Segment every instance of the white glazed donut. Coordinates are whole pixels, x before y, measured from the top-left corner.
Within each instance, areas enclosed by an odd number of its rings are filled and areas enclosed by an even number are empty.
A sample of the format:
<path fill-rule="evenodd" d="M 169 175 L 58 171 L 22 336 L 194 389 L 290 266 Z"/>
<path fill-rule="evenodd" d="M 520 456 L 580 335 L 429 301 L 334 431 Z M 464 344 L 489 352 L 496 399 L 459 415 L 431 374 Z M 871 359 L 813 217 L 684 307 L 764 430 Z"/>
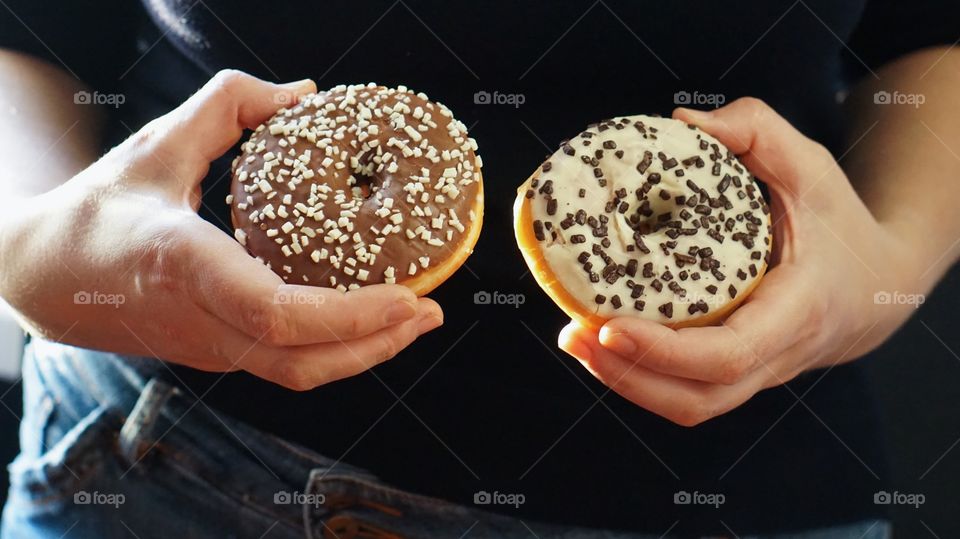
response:
<path fill-rule="evenodd" d="M 612 119 L 594 125 L 560 147 L 519 189 L 515 209 L 515 230 L 519 246 L 538 283 L 566 313 L 588 327 L 598 328 L 612 317 L 635 316 L 675 327 L 708 325 L 720 321 L 751 293 L 767 269 L 772 243 L 770 211 L 754 179 L 731 152 L 709 134 L 678 120 L 640 115 Z"/>

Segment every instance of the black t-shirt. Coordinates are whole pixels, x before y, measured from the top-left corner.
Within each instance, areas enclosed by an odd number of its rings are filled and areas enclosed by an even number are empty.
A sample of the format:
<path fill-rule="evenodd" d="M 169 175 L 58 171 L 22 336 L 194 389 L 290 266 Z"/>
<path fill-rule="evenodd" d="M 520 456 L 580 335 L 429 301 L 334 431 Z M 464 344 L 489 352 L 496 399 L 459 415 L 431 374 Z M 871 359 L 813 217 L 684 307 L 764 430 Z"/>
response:
<path fill-rule="evenodd" d="M 489 507 L 525 518 L 646 532 L 745 533 L 819 526 L 883 515 L 872 494 L 887 484 L 873 401 L 858 364 L 805 374 L 784 387 L 767 390 L 731 413 L 693 429 L 676 426 L 612 394 L 554 345 L 565 318 L 529 277 L 512 236 L 511 205 L 516 187 L 562 139 L 578 133 L 587 123 L 617 115 L 671 112 L 676 92 L 723 95 L 727 102 L 747 94 L 765 99 L 806 134 L 841 153 L 845 134 L 837 102 L 848 83 L 900 55 L 928 45 L 953 43 L 958 35 L 958 6 L 930 0 L 909 3 L 822 0 L 525 2 L 267 2 L 247 0 L 88 2 L 9 0 L 9 10 L 0 10 L 0 44 L 34 53 L 67 68 L 100 92 L 124 92 L 127 102 L 113 111 L 106 147 L 129 134 L 119 120 L 135 128 L 179 103 L 216 71 L 230 66 L 281 82 L 312 76 L 321 89 L 343 83 L 404 84 L 448 105 L 471 130 L 483 155 L 487 209 L 482 237 L 466 266 L 431 295 L 445 310 L 447 323 L 373 371 L 305 393 L 290 392 L 242 373 L 215 376 L 178 368 L 178 375 L 209 404 L 271 432 L 372 471 L 400 487 L 469 504 L 479 490 L 525 494 L 521 508 Z M 228 164 L 233 152 L 214 165 L 205 184 L 203 216 L 227 230 Z M 724 494 L 722 507 L 674 504 L 676 491 Z M 476 305 L 474 295 L 481 291 L 525 295 L 523 306 Z M 523 105 L 476 103 L 474 95 L 481 91 L 523 95 Z"/>

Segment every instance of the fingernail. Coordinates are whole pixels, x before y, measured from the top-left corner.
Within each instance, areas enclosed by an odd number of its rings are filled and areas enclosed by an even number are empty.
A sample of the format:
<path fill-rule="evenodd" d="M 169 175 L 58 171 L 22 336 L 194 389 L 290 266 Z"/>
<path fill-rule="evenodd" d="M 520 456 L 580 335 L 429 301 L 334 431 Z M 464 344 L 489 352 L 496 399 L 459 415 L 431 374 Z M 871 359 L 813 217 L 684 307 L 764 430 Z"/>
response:
<path fill-rule="evenodd" d="M 436 316 L 432 314 L 428 314 L 420 319 L 417 326 L 419 334 L 423 334 L 436 328 L 443 324 L 443 319 Z"/>
<path fill-rule="evenodd" d="M 684 114 L 689 118 L 696 121 L 701 121 L 706 120 L 712 117 L 714 111 L 705 110 L 701 110 L 685 108 L 681 108 L 677 110 L 683 111 Z"/>
<path fill-rule="evenodd" d="M 620 355 L 627 356 L 631 356 L 635 354 L 637 350 L 637 345 L 633 340 L 623 333 L 614 333 L 607 335 L 601 335 L 601 344 L 606 348 Z"/>
<path fill-rule="evenodd" d="M 396 324 L 413 318 L 417 312 L 416 306 L 410 302 L 401 300 L 389 307 L 386 313 L 386 324 Z"/>
<path fill-rule="evenodd" d="M 312 91 L 314 87 L 314 82 L 310 78 L 301 80 L 282 84 L 280 86 L 295 92 L 301 92 Z"/>

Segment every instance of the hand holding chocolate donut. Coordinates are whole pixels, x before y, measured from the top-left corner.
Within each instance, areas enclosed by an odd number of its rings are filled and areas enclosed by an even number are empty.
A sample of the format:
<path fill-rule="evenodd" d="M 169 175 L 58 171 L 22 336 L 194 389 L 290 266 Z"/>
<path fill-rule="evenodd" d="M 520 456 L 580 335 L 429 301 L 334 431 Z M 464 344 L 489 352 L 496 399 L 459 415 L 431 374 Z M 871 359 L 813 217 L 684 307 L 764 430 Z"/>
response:
<path fill-rule="evenodd" d="M 1 217 L 5 252 L 33 252 L 33 259 L 7 257 L 0 292 L 18 311 L 24 324 L 36 335 L 79 346 L 164 360 L 208 371 L 225 372 L 243 370 L 291 389 L 304 390 L 364 371 L 394 356 L 419 336 L 443 323 L 440 306 L 400 285 L 379 284 L 344 293 L 332 288 L 289 284 L 248 255 L 235 240 L 197 214 L 201 183 L 213 161 L 239 141 L 244 129 L 253 129 L 275 114 L 279 102 L 296 103 L 300 97 L 317 91 L 313 81 L 276 85 L 236 71 L 222 71 L 172 112 L 157 118 L 66 183 Z M 77 301 L 77 293 L 108 293 L 112 302 Z M 451 120 L 436 112 L 437 123 L 446 126 Z"/>

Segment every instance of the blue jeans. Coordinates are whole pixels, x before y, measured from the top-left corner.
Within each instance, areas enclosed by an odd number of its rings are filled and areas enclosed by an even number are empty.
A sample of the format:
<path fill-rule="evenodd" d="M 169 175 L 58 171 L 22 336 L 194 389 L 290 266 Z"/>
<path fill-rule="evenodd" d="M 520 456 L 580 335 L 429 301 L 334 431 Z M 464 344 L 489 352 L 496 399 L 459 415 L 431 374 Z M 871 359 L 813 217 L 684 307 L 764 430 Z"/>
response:
<path fill-rule="evenodd" d="M 164 381 L 162 364 L 154 360 L 127 358 L 36 340 L 27 346 L 23 380 L 25 412 L 20 431 L 21 453 L 10 466 L 11 494 L 3 513 L 1 539 L 40 537 L 102 538 L 107 537 L 232 537 L 271 538 L 425 537 L 434 538 L 481 537 L 638 538 L 642 535 L 526 521 L 399 490 L 378 480 L 369 472 L 330 459 L 221 415 Z M 785 539 L 890 538 L 890 525 L 882 521 L 868 521 L 830 529 L 771 536 Z"/>

